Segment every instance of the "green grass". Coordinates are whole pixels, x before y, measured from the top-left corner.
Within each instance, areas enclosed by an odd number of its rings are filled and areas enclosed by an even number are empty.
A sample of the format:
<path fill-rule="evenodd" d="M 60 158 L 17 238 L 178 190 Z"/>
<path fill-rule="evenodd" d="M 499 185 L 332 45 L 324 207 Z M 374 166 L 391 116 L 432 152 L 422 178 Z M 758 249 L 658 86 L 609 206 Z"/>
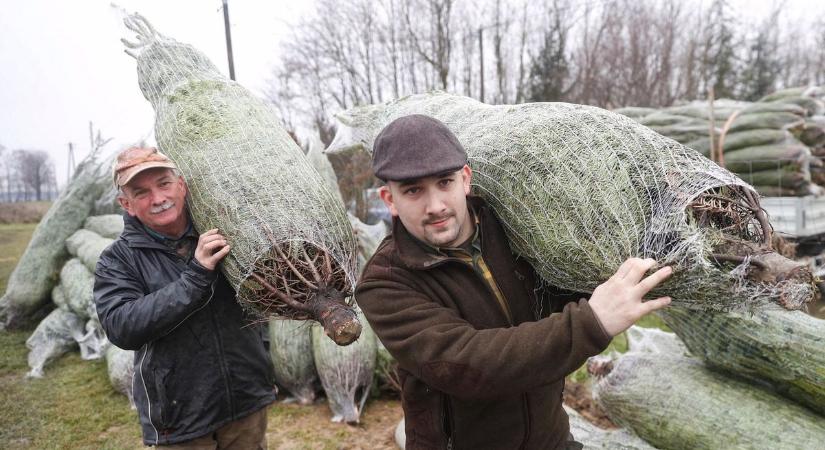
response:
<path fill-rule="evenodd" d="M 82 361 L 76 352 L 65 356 L 46 368 L 46 376 L 42 379 L 26 379 L 24 375 L 28 372 L 26 340 L 33 329 L 0 332 L 0 449 L 27 449 L 107 449 L 142 448 L 136 414 L 129 407 L 126 397 L 115 392 L 109 382 L 105 361 Z M 0 293 L 5 292 L 7 280 L 28 243 L 37 224 L 0 224 Z"/>
<path fill-rule="evenodd" d="M 30 239 L 37 224 L 0 224 L 0 294 L 5 293 L 7 281 L 17 262 L 28 244 Z"/>
<path fill-rule="evenodd" d="M 99 449 L 107 448 L 114 449 L 141 448 L 140 432 L 134 411 L 130 410 L 126 397 L 116 393 L 109 383 L 105 361 L 82 361 L 77 353 L 66 355 L 47 368 L 44 379 L 28 379 L 23 376 L 28 371 L 26 341 L 31 329 L 0 333 L 0 442 L 4 448 L 48 449 L 52 448 Z"/>

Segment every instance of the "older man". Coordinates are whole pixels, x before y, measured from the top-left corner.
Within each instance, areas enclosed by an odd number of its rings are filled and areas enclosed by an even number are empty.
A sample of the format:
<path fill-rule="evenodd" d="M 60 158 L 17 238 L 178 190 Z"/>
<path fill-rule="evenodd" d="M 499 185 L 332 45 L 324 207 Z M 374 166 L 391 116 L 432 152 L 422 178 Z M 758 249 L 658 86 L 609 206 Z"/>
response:
<path fill-rule="evenodd" d="M 559 449 L 582 448 L 570 437 L 568 419 L 562 407 L 563 380 L 589 357 L 605 349 L 611 339 L 647 313 L 668 305 L 669 297 L 643 302 L 642 297 L 671 273 L 666 267 L 647 277 L 643 276 L 656 263 L 652 260 L 631 259 L 624 263 L 610 280 L 599 286 L 588 301 L 543 290 L 532 267 L 525 261 L 513 255 L 503 229 L 490 207 L 480 198 L 469 196 L 472 173 L 463 147 L 445 125 L 428 116 L 412 115 L 394 120 L 375 138 L 373 164 L 375 175 L 386 182 L 379 192 L 394 218 L 392 235 L 384 241 L 365 267 L 355 297 L 377 335 L 399 363 L 408 449 Z"/>
<path fill-rule="evenodd" d="M 144 444 L 163 448 L 208 449 L 265 449 L 266 407 L 275 400 L 274 375 L 271 360 L 264 346 L 262 328 L 248 325 L 248 319 L 235 299 L 235 292 L 215 266 L 230 252 L 230 246 L 217 229 L 197 235 L 187 211 L 187 185 L 170 159 L 153 148 L 131 148 L 119 153 L 114 171 L 114 181 L 120 192 L 118 200 L 125 211 L 123 233 L 101 256 L 95 271 L 94 297 L 99 319 L 111 342 L 121 348 L 135 350 L 135 375 L 132 387 L 142 429 Z"/>

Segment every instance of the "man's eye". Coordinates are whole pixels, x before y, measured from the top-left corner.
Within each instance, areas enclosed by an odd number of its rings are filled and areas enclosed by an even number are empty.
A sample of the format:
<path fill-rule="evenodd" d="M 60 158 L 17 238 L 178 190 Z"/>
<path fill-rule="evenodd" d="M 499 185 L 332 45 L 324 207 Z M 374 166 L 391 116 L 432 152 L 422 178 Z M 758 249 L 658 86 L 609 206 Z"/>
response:
<path fill-rule="evenodd" d="M 419 192 L 420 190 L 421 189 L 417 187 L 413 187 L 405 190 L 404 193 L 408 195 L 413 195 Z"/>
<path fill-rule="evenodd" d="M 444 187 L 448 186 L 449 184 L 453 182 L 453 180 L 451 179 L 443 179 L 439 181 L 439 184 Z"/>

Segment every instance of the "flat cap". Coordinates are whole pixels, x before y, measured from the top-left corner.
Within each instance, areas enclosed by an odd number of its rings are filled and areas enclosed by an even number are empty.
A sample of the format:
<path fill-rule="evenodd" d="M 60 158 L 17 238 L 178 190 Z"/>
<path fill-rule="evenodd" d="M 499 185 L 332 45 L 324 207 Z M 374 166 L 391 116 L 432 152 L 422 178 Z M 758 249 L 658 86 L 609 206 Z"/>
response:
<path fill-rule="evenodd" d="M 425 177 L 460 169 L 467 163 L 467 153 L 456 137 L 443 123 L 429 116 L 416 114 L 398 118 L 386 126 L 379 134 L 374 142 L 372 164 L 375 175 L 380 179 L 398 181 Z"/>

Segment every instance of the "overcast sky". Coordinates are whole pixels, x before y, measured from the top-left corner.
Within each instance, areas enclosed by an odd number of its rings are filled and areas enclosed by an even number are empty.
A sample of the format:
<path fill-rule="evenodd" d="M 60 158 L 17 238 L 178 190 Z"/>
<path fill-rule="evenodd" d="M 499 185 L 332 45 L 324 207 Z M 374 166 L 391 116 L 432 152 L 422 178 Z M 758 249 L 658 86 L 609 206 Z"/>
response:
<path fill-rule="evenodd" d="M 138 141 L 152 132 L 154 117 L 153 110 L 138 89 L 135 60 L 124 53 L 120 38 L 134 36 L 122 24 L 122 13 L 107 0 L 35 0 L 17 1 L 3 0 L 0 21 L 0 143 L 9 149 L 27 148 L 47 150 L 55 163 L 59 185 L 63 185 L 66 177 L 68 142 L 75 143 L 75 157 L 78 162 L 89 152 L 88 122 L 92 120 L 105 136 L 115 138 L 105 149 L 111 152 L 123 145 Z M 240 83 L 257 92 L 264 91 L 272 67 L 278 56 L 279 44 L 291 23 L 312 10 L 312 0 L 292 1 L 229 0 L 236 78 Z M 139 11 L 161 32 L 179 41 L 193 44 L 207 55 L 228 76 L 222 5 L 222 0 L 120 0 L 115 3 L 129 12 Z"/>
<path fill-rule="evenodd" d="M 122 24 L 122 13 L 107 0 L 30 0 L 22 1 L 0 0 L 2 11 L 0 18 L 0 144 L 10 149 L 41 149 L 49 152 L 55 164 L 59 185 L 63 185 L 66 177 L 68 141 L 75 143 L 75 161 L 80 161 L 89 151 L 88 124 L 90 120 L 107 136 L 115 139 L 107 148 L 109 152 L 150 135 L 153 127 L 153 110 L 138 90 L 135 61 L 124 53 L 120 37 L 133 37 Z M 265 89 L 282 40 L 299 18 L 312 12 L 314 0 L 287 1 L 281 0 L 229 0 L 237 81 L 259 94 Z M 115 3 L 129 12 L 139 11 L 161 32 L 183 42 L 192 44 L 205 53 L 223 71 L 228 74 L 221 0 L 120 0 Z M 765 14 L 774 0 L 732 0 L 731 4 L 742 17 Z M 816 16 L 825 11 L 825 0 L 786 0 L 787 7 L 801 15 Z"/>

